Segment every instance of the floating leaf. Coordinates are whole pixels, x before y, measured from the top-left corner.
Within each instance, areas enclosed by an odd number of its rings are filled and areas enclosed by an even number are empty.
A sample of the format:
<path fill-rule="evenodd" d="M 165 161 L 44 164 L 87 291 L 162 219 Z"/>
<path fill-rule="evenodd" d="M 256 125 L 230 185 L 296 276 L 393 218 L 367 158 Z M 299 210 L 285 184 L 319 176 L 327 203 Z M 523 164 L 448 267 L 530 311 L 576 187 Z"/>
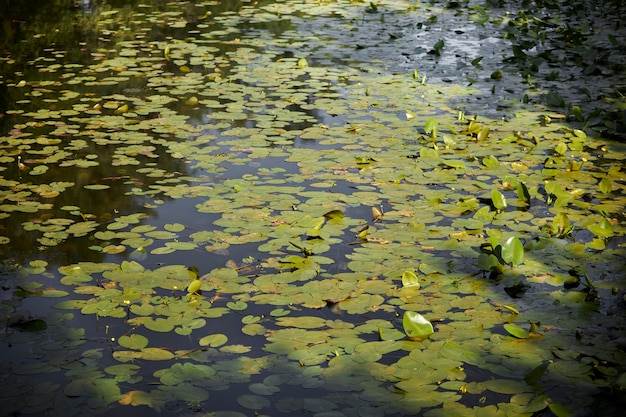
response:
<path fill-rule="evenodd" d="M 511 335 L 517 338 L 521 339 L 525 339 L 529 338 L 529 334 L 528 331 L 521 327 L 513 323 L 505 323 L 504 326 L 505 330 Z"/>
<path fill-rule="evenodd" d="M 555 147 L 555 152 L 560 155 L 564 155 L 566 153 L 567 149 L 567 145 L 563 142 L 559 142 Z"/>
<path fill-rule="evenodd" d="M 110 188 L 110 186 L 109 185 L 101 184 L 93 184 L 89 185 L 85 185 L 84 187 L 85 189 L 94 190 L 105 190 Z"/>
<path fill-rule="evenodd" d="M 241 311 L 245 310 L 248 306 L 249 305 L 245 302 L 241 301 L 236 301 L 238 302 L 228 302 L 226 306 L 232 310 Z"/>
<path fill-rule="evenodd" d="M 174 325 L 166 319 L 161 317 L 156 318 L 143 322 L 144 326 L 148 329 L 157 332 L 165 333 L 169 332 L 174 329 Z"/>
<path fill-rule="evenodd" d="M 103 246 L 102 251 L 103 253 L 112 254 L 118 254 L 124 252 L 127 248 L 123 245 L 108 245 L 104 247 Z"/>
<path fill-rule="evenodd" d="M 200 346 L 204 346 L 217 347 L 224 345 L 227 341 L 228 339 L 226 335 L 222 334 L 212 334 L 214 335 L 209 335 L 202 337 L 199 341 Z"/>
<path fill-rule="evenodd" d="M 140 350 L 144 348 L 148 345 L 148 340 L 145 336 L 138 334 L 131 334 L 130 336 L 124 335 L 119 338 L 118 343 L 122 346 L 131 349 Z"/>
<path fill-rule="evenodd" d="M 169 223 L 164 225 L 164 229 L 170 232 L 174 232 L 175 233 L 183 231 L 185 228 L 186 227 L 182 224 L 178 223 Z"/>
<path fill-rule="evenodd" d="M 487 167 L 493 169 L 500 167 L 500 163 L 495 156 L 491 155 L 487 156 L 489 157 L 484 157 L 481 162 Z"/>
<path fill-rule="evenodd" d="M 379 335 L 379 339 L 382 341 L 397 340 L 403 339 L 405 337 L 405 333 L 402 332 L 394 328 L 392 329 L 385 328 L 379 327 L 378 330 Z"/>
<path fill-rule="evenodd" d="M 275 317 L 282 317 L 290 314 L 291 313 L 290 310 L 286 310 L 281 308 L 278 308 L 271 311 L 270 312 L 270 316 Z"/>
<path fill-rule="evenodd" d="M 466 164 L 463 161 L 459 160 L 447 160 L 443 161 L 444 164 L 450 167 L 458 169 L 464 169 L 466 168 Z"/>
<path fill-rule="evenodd" d="M 497 393 L 504 394 L 520 394 L 525 392 L 532 391 L 525 383 L 520 381 L 509 379 L 491 379 L 493 380 L 486 381 L 480 384 L 490 391 Z"/>
<path fill-rule="evenodd" d="M 243 394 L 237 398 L 237 402 L 243 407 L 252 410 L 259 410 L 270 407 L 271 403 L 268 399 L 258 395 L 247 394 Z"/>
<path fill-rule="evenodd" d="M 48 166 L 44 165 L 37 165 L 39 166 L 35 166 L 33 169 L 29 171 L 29 174 L 34 176 L 38 175 L 41 175 L 47 172 L 49 168 Z"/>
<path fill-rule="evenodd" d="M 572 415 L 572 410 L 562 405 L 552 402 L 548 403 L 548 407 L 552 413 L 553 413 L 558 417 L 568 417 Z"/>

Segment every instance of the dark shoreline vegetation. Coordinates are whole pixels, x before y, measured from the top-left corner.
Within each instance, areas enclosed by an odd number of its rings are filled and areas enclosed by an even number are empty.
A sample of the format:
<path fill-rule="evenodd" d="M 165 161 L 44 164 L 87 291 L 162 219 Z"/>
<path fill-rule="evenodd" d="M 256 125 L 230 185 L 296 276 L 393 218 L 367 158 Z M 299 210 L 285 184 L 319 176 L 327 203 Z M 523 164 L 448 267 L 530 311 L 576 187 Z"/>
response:
<path fill-rule="evenodd" d="M 626 405 L 626 218 L 625 214 L 626 48 L 623 1 L 264 1 L 47 1 L 1 2 L 0 75 L 0 310 L 3 314 L 0 415 L 82 415 L 273 416 L 619 416 Z"/>

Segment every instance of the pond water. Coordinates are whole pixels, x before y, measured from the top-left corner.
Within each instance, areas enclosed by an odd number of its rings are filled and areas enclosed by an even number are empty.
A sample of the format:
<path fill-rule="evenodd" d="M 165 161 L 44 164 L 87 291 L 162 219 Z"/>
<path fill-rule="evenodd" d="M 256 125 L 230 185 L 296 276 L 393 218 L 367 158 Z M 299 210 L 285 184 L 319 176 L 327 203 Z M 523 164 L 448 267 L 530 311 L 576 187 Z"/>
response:
<path fill-rule="evenodd" d="M 439 416 L 621 415 L 626 387 L 625 223 L 624 110 L 626 51 L 620 2 L 606 1 L 600 9 L 582 2 L 382 1 L 58 1 L 0 2 L 4 35 L 0 42 L 0 310 L 6 318 L 1 338 L 0 415 L 175 415 L 186 416 L 311 415 L 320 417 L 408 415 Z"/>

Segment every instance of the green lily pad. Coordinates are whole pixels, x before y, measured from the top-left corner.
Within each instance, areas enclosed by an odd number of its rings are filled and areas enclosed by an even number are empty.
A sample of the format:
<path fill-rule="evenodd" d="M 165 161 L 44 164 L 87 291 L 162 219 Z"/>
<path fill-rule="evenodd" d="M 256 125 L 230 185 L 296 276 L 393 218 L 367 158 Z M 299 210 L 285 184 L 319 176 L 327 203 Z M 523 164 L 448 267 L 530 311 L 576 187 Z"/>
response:
<path fill-rule="evenodd" d="M 202 337 L 199 341 L 200 346 L 205 346 L 218 347 L 224 345 L 227 341 L 228 339 L 226 335 L 222 334 L 212 334 L 214 335 L 209 335 Z"/>
<path fill-rule="evenodd" d="M 118 343 L 122 346 L 131 349 L 140 350 L 144 348 L 148 345 L 148 340 L 145 336 L 137 334 L 133 334 L 128 336 L 126 335 L 121 336 L 118 340 Z"/>
<path fill-rule="evenodd" d="M 529 334 L 528 331 L 521 327 L 513 323 L 505 323 L 504 326 L 505 330 L 511 335 L 517 338 L 521 339 L 525 339 L 529 338 Z"/>
<path fill-rule="evenodd" d="M 604 218 L 598 223 L 587 226 L 587 229 L 591 232 L 596 236 L 600 238 L 607 238 L 612 236 L 614 232 L 613 233 L 613 228 L 610 222 L 605 218 Z"/>

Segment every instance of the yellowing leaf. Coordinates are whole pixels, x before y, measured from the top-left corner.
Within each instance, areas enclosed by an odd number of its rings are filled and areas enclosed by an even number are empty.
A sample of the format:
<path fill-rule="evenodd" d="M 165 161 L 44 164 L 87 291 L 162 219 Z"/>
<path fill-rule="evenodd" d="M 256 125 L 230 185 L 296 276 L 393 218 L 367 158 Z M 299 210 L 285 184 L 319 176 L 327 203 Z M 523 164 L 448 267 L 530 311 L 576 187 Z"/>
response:
<path fill-rule="evenodd" d="M 202 284 L 202 281 L 199 279 L 194 279 L 189 285 L 187 289 L 188 293 L 193 294 L 195 294 L 199 292 L 201 288 Z"/>
<path fill-rule="evenodd" d="M 114 114 L 119 115 L 128 112 L 129 108 L 130 107 L 126 104 L 119 106 L 115 111 L 114 109 Z"/>

